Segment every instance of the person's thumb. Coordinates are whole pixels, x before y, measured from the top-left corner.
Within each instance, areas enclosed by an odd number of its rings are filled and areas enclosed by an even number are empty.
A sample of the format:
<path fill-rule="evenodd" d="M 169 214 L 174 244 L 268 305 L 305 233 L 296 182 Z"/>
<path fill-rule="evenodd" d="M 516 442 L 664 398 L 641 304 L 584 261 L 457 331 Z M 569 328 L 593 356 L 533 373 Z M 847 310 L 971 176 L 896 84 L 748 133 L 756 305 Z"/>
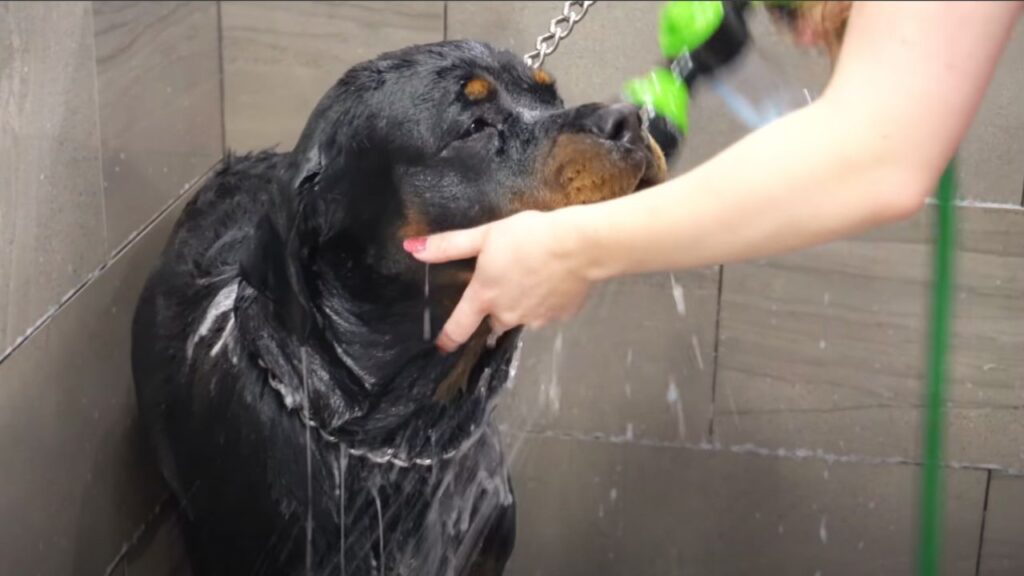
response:
<path fill-rule="evenodd" d="M 474 228 L 440 233 L 429 236 L 409 238 L 403 242 L 404 249 L 420 261 L 428 263 L 439 263 L 472 258 L 479 254 L 486 234 L 486 225 Z"/>

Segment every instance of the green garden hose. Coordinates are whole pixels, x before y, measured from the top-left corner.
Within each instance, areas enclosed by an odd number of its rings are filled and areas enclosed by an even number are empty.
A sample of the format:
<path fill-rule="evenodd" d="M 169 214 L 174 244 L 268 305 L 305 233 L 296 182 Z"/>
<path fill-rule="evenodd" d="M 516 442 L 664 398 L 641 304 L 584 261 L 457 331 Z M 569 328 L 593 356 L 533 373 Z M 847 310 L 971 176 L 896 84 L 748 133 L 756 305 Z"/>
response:
<path fill-rule="evenodd" d="M 942 462 L 945 426 L 945 399 L 953 308 L 954 266 L 956 251 L 956 222 L 955 218 L 956 182 L 956 163 L 955 158 L 949 165 L 941 178 L 937 195 L 938 211 L 935 235 L 928 374 L 925 403 L 926 408 L 923 433 L 923 465 L 920 498 L 920 534 L 918 567 L 920 576 L 937 576 L 940 572 L 943 524 L 944 490 Z"/>

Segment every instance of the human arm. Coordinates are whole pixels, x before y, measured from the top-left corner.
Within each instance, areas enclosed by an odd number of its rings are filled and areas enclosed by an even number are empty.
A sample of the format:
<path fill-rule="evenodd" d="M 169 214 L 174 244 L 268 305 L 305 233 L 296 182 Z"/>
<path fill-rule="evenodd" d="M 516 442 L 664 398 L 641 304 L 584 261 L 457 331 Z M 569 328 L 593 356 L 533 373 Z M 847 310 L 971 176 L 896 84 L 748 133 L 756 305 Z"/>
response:
<path fill-rule="evenodd" d="M 911 216 L 922 206 L 972 122 L 1022 5 L 991 2 L 869 2 L 854 5 L 835 72 L 821 99 L 753 133 L 685 175 L 635 195 L 595 205 L 570 208 L 559 215 L 568 242 L 577 241 L 582 248 L 572 250 L 588 278 L 595 280 L 619 275 L 731 262 L 782 253 L 844 237 L 877 225 Z"/>
<path fill-rule="evenodd" d="M 640 193 L 610 201 L 540 214 L 522 214 L 472 230 L 434 235 L 415 256 L 431 263 L 478 256 L 477 270 L 463 298 L 443 330 L 438 344 L 449 350 L 464 341 L 488 314 L 499 330 L 519 324 L 538 326 L 576 311 L 590 283 L 616 276 L 731 262 L 777 254 L 825 242 L 914 214 L 923 204 L 972 121 L 1023 4 L 1016 2 L 867 2 L 854 5 L 833 77 L 820 100 L 751 134 L 688 173 Z"/>

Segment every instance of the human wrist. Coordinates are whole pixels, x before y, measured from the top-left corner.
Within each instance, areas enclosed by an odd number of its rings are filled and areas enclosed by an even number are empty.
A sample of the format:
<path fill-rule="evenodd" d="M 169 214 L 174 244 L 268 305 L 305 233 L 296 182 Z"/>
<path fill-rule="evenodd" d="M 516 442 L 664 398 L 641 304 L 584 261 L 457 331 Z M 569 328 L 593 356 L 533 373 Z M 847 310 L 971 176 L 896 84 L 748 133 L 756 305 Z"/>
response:
<path fill-rule="evenodd" d="M 579 205 L 562 209 L 553 213 L 558 220 L 555 225 L 560 251 L 563 261 L 585 279 L 591 282 L 604 281 L 618 275 L 608 247 L 608 228 L 598 205 Z"/>

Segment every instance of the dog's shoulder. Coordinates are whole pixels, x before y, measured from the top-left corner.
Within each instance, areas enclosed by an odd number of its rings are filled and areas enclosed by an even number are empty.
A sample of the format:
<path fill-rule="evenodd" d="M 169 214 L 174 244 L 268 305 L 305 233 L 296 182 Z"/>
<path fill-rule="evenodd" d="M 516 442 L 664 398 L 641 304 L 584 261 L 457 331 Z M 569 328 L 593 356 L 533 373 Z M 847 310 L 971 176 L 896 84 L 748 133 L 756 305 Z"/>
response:
<path fill-rule="evenodd" d="M 268 150 L 239 156 L 229 154 L 189 200 L 176 222 L 161 257 L 160 268 L 179 282 L 207 282 L 211 279 L 222 277 L 237 268 L 239 255 L 261 216 L 271 204 L 275 185 L 287 161 L 287 155 Z"/>

